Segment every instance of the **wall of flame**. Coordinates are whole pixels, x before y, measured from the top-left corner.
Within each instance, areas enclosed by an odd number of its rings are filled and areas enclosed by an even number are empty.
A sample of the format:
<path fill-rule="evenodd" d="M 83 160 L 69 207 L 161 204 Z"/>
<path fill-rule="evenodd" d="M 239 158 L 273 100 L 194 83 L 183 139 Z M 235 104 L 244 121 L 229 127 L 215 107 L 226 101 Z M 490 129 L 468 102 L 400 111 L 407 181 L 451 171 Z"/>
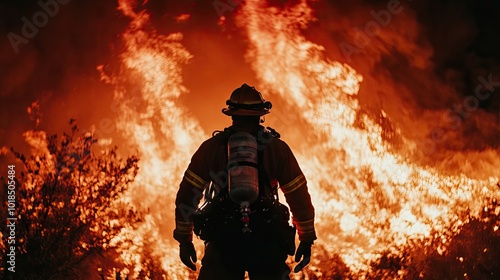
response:
<path fill-rule="evenodd" d="M 464 218 L 461 213 L 467 210 L 477 214 L 487 198 L 499 196 L 500 192 L 496 185 L 499 180 L 500 152 L 495 148 L 472 151 L 461 150 L 445 151 L 437 150 L 435 159 L 425 152 L 421 141 L 428 135 L 428 124 L 442 116 L 444 111 L 418 111 L 404 101 L 405 92 L 398 92 L 393 88 L 388 88 L 384 99 L 365 88 L 377 82 L 378 75 L 363 76 L 358 69 L 366 67 L 355 58 L 351 64 L 343 57 L 328 54 L 329 46 L 313 42 L 322 40 L 306 27 L 317 24 L 313 4 L 304 0 L 282 5 L 267 5 L 265 1 L 247 0 L 234 14 L 236 26 L 246 40 L 244 61 L 253 71 L 250 81 L 275 105 L 265 123 L 278 130 L 293 149 L 306 176 L 317 213 L 318 244 L 324 245 L 330 255 L 338 254 L 353 271 L 367 270 L 368 261 L 377 257 L 381 250 L 443 230 L 453 224 L 459 225 Z M 117 106 L 117 138 L 123 139 L 121 145 L 140 155 L 140 171 L 134 184 L 125 198 L 145 213 L 145 220 L 139 228 L 126 230 L 113 241 L 120 245 L 121 258 L 137 276 L 147 255 L 155 258 L 171 279 L 185 279 L 191 275 L 180 263 L 177 246 L 172 239 L 174 196 L 180 180 L 192 154 L 215 126 L 207 121 L 223 126 L 222 118 L 208 116 L 202 120 L 192 111 L 218 100 L 221 108 L 230 92 L 222 92 L 216 96 L 197 96 L 196 106 L 187 106 L 192 98 L 183 78 L 184 71 L 193 74 L 188 62 L 196 59 L 184 45 L 182 41 L 193 40 L 178 32 L 166 35 L 158 31 L 147 11 L 138 11 L 137 2 L 130 0 L 120 0 L 118 10 L 126 17 L 128 26 L 121 36 L 124 51 L 114 54 L 119 57 L 118 72 L 108 73 L 100 66 L 102 82 L 112 85 Z M 407 46 L 403 51 L 410 64 L 421 70 L 429 67 L 432 50 Z M 396 33 L 397 24 L 389 26 L 381 36 L 395 44 L 405 43 Z M 456 99 L 446 85 L 431 81 L 444 92 L 440 98 Z M 407 24 L 407 35 L 416 40 L 418 36 L 416 25 Z M 400 76 L 383 83 L 394 84 L 402 81 Z M 369 57 L 365 62 L 375 69 L 376 61 Z M 202 256 L 202 243 L 197 241 L 198 254 Z M 416 17 L 411 11 L 406 11 L 408 18 Z M 382 106 L 372 100 L 385 99 Z M 236 87 L 248 80 L 234 81 Z M 423 87 L 422 91 L 432 91 L 433 87 Z M 120 243 L 129 237 L 134 242 Z M 387 129 L 395 136 L 387 138 Z M 401 99 L 387 103 L 392 97 Z M 206 85 L 220 89 L 220 85 Z"/>
<path fill-rule="evenodd" d="M 345 263 L 354 271 L 366 269 L 369 261 L 385 248 L 406 243 L 409 239 L 428 236 L 432 230 L 440 231 L 463 218 L 459 214 L 467 209 L 478 212 L 485 199 L 500 193 L 495 186 L 499 179 L 494 175 L 480 179 L 473 179 L 459 172 L 444 175 L 434 168 L 413 163 L 411 158 L 395 152 L 383 136 L 384 127 L 379 122 L 362 113 L 357 95 L 364 78 L 347 64 L 328 59 L 324 56 L 324 47 L 307 39 L 302 32 L 314 18 L 312 9 L 305 0 L 283 8 L 269 7 L 262 1 L 246 1 L 236 16 L 236 23 L 248 39 L 246 58 L 257 78 L 257 88 L 268 98 L 280 99 L 281 108 L 276 105 L 267 123 L 279 130 L 291 144 L 307 177 L 317 214 L 318 243 L 324 245 L 331 254 L 339 254 Z M 139 229 L 125 231 L 120 238 L 132 237 L 135 242 L 121 248 L 122 258 L 139 273 L 145 250 L 150 250 L 173 280 L 188 277 L 187 270 L 181 268 L 177 255 L 177 248 L 171 238 L 173 227 L 173 201 L 177 186 L 193 152 L 208 135 L 179 99 L 188 92 L 183 83 L 181 70 L 193 57 L 182 44 L 182 34 L 159 35 L 152 25 L 147 11 L 135 12 L 132 1 L 122 0 L 118 9 L 131 20 L 130 25 L 122 35 L 126 50 L 120 54 L 122 66 L 120 75 L 105 78 L 115 86 L 115 99 L 120 101 L 120 114 L 117 125 L 124 137 L 138 152 L 141 159 L 139 175 L 127 198 L 140 208 L 149 210 L 144 223 Z M 404 146 L 417 150 L 417 143 L 404 135 L 399 135 Z M 196 243 L 201 258 L 201 245 Z"/>

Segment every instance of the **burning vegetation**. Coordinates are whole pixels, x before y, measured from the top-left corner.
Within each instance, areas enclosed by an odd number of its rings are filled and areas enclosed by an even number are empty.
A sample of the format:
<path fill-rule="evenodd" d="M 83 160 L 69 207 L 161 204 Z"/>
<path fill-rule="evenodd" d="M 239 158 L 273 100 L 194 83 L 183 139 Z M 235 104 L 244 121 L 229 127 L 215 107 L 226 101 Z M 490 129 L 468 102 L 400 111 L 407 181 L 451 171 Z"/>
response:
<path fill-rule="evenodd" d="M 395 102 L 371 107 L 366 105 L 368 97 L 360 92 L 363 82 L 372 85 L 379 76 L 367 76 L 358 71 L 354 51 L 352 64 L 328 58 L 324 46 L 311 41 L 304 30 L 316 20 L 311 4 L 304 0 L 270 5 L 265 1 L 249 0 L 230 8 L 235 25 L 245 36 L 246 62 L 253 70 L 260 90 L 278 101 L 265 124 L 277 129 L 293 147 L 305 175 L 316 211 L 318 239 L 314 244 L 312 261 L 302 272 L 292 275 L 292 279 L 500 279 L 500 186 L 498 145 L 478 150 L 457 149 L 459 134 L 467 132 L 479 117 L 464 118 L 461 128 L 443 130 L 437 139 L 431 127 L 446 119 L 446 110 L 420 110 L 400 107 L 407 104 L 403 96 Z M 34 149 L 32 155 L 26 156 L 13 151 L 18 167 L 18 176 L 17 278 L 22 279 L 111 279 L 127 277 L 131 279 L 195 279 L 197 274 L 183 267 L 178 257 L 178 246 L 172 238 L 174 195 L 190 156 L 209 134 L 180 100 L 189 92 L 183 81 L 182 70 L 194 57 L 182 43 L 183 33 L 164 35 L 157 31 L 147 11 L 131 0 L 119 0 L 118 10 L 131 22 L 122 35 L 116 64 L 98 66 L 102 82 L 112 87 L 116 108 L 116 137 L 123 137 L 122 146 L 138 154 L 120 158 L 117 148 L 104 148 L 91 133 L 82 133 L 71 120 L 71 132 L 47 137 L 44 131 L 28 131 L 22 135 Z M 422 72 L 428 66 L 426 49 L 419 57 L 410 55 L 418 50 L 409 46 L 407 62 Z M 477 130 L 497 129 L 488 117 Z M 416 26 L 408 25 L 407 36 L 417 41 Z M 194 16 L 183 14 L 174 17 L 180 23 L 189 22 Z M 394 35 L 385 38 L 396 44 L 403 44 L 402 38 Z M 7 245 L 0 242 L 1 256 L 6 256 Z M 452 141 L 452 157 L 444 139 Z M 202 243 L 196 239 L 197 252 L 203 252 Z M 6 280 L 10 275 L 3 266 L 0 271 Z M 219 24 L 224 25 L 230 15 L 224 14 Z M 395 88 L 389 88 L 385 94 L 395 96 Z M 1 223 L 2 235 L 6 232 L 5 224 Z M 449 94 L 450 88 L 443 86 L 443 92 Z M 369 57 L 366 64 L 375 64 Z M 2 214 L 7 205 L 2 203 Z M 370 52 L 369 45 L 362 50 Z"/>
<path fill-rule="evenodd" d="M 22 165 L 23 170 L 20 179 L 17 235 L 19 244 L 17 279 L 97 279 L 98 274 L 102 279 L 116 279 L 130 275 L 134 268 L 120 257 L 116 249 L 120 246 L 131 246 L 133 241 L 122 238 L 120 242 L 111 242 L 125 230 L 134 230 L 143 220 L 130 204 L 124 202 L 121 198 L 136 177 L 138 170 L 138 157 L 132 156 L 124 160 L 118 158 L 116 148 L 100 152 L 95 146 L 97 140 L 87 133 L 80 133 L 76 124 L 72 121 L 70 134 L 46 136 L 43 131 L 25 133 L 26 139 L 35 148 L 32 155 L 27 158 L 13 151 Z M 368 263 L 367 269 L 355 271 L 347 266 L 340 256 L 321 243 L 315 245 L 312 263 L 295 279 L 496 279 L 500 273 L 500 206 L 496 197 L 484 202 L 484 207 L 478 216 L 465 212 L 460 214 L 458 220 L 443 231 L 432 230 L 426 238 L 408 239 L 405 244 L 395 245 L 376 253 L 377 257 Z M 176 279 L 175 274 L 160 268 L 157 258 L 146 250 L 139 262 L 141 269 L 133 279 Z M 6 248 L 4 244 L 1 248 L 5 256 Z M 4 270 L 4 279 L 10 279 Z M 145 244 L 150 250 L 153 244 Z M 6 212 L 4 203 L 2 213 Z M 196 276 L 190 272 L 190 278 Z M 5 232 L 4 224 L 1 232 Z"/>
<path fill-rule="evenodd" d="M 15 279 L 66 279 L 78 276 L 84 279 L 93 272 L 85 271 L 90 260 L 102 255 L 113 248 L 111 240 L 127 226 L 133 226 L 140 222 L 140 218 L 132 206 L 119 200 L 134 179 L 138 171 L 138 157 L 131 156 L 123 160 L 117 156 L 116 148 L 105 151 L 96 151 L 95 147 L 96 139 L 89 134 L 81 135 L 77 126 L 72 120 L 70 133 L 48 136 L 42 131 L 29 131 L 25 133 L 26 140 L 33 146 L 33 154 L 27 157 L 12 150 L 16 158 L 21 164 L 18 169 L 20 173 L 17 194 L 16 219 L 17 260 Z M 2 213 L 6 213 L 6 205 L 2 203 Z M 2 223 L 2 232 L 5 232 L 5 224 Z M 2 254 L 7 247 L 2 246 Z"/>

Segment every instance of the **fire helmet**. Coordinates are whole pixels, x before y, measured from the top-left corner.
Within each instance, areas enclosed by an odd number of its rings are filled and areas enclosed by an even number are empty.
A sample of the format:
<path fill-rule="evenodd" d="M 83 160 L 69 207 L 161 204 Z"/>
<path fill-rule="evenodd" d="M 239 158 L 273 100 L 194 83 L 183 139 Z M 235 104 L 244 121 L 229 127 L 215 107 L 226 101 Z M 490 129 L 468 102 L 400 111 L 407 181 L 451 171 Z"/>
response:
<path fill-rule="evenodd" d="M 263 99 L 261 93 L 254 88 L 244 83 L 240 88 L 235 89 L 232 93 L 229 100 L 226 101 L 227 108 L 223 108 L 222 111 L 225 114 L 229 116 L 261 116 L 269 113 L 272 107 L 272 103 Z"/>

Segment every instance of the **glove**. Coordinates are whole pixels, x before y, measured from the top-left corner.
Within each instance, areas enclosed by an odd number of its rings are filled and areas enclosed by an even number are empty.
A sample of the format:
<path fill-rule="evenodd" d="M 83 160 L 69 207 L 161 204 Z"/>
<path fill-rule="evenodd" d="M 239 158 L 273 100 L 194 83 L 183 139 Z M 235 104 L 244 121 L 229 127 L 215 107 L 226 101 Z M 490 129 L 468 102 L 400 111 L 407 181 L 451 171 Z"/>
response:
<path fill-rule="evenodd" d="M 295 256 L 295 262 L 299 262 L 302 257 L 302 261 L 294 268 L 294 272 L 296 273 L 303 269 L 308 263 L 309 265 L 311 254 L 311 247 L 313 244 L 313 242 L 301 241 L 296 251 Z"/>
<path fill-rule="evenodd" d="M 191 269 L 191 270 L 196 271 L 196 266 L 195 264 L 197 260 L 196 252 L 194 246 L 192 242 L 185 242 L 180 244 L 180 258 L 184 265 L 185 265 Z"/>

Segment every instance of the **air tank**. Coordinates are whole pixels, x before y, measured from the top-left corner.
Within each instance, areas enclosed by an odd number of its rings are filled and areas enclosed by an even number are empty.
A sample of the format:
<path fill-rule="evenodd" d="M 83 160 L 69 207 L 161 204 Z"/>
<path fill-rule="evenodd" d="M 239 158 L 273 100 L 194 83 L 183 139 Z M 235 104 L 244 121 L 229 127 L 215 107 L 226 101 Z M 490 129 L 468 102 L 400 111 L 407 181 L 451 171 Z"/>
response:
<path fill-rule="evenodd" d="M 250 204 L 257 200 L 259 193 L 258 162 L 257 140 L 251 134 L 244 132 L 235 132 L 228 138 L 228 178 L 229 196 L 232 201 L 240 205 L 240 211 L 242 215 L 242 221 L 244 224 L 243 232 L 251 232 L 248 227 L 249 219 L 248 215 L 250 212 Z"/>

